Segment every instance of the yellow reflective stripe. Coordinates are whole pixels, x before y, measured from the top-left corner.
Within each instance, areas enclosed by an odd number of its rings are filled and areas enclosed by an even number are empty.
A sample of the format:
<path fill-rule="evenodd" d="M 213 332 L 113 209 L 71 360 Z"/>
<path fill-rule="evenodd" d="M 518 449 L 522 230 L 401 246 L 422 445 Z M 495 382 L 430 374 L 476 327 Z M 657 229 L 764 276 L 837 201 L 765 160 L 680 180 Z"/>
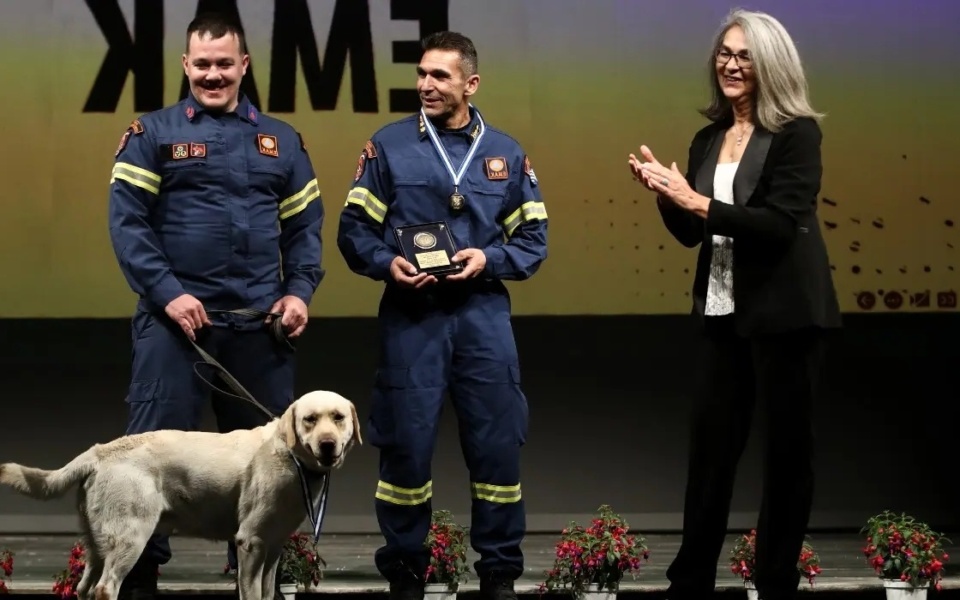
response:
<path fill-rule="evenodd" d="M 544 203 L 539 201 L 530 201 L 525 203 L 519 208 L 508 216 L 502 223 L 505 232 L 508 237 L 512 234 L 515 229 L 522 223 L 534 220 L 545 220 L 548 218 L 546 209 Z"/>
<path fill-rule="evenodd" d="M 381 480 L 378 483 L 375 495 L 376 498 L 392 504 L 409 506 L 423 504 L 432 497 L 432 481 L 419 488 L 403 488 L 389 484 Z"/>
<path fill-rule="evenodd" d="M 471 482 L 471 496 L 476 499 L 484 500 L 497 503 L 514 503 L 521 500 L 521 486 L 518 484 L 511 486 L 501 486 L 481 483 Z"/>
<path fill-rule="evenodd" d="M 113 184 L 117 179 L 122 180 L 155 194 L 159 194 L 159 185 L 161 181 L 160 176 L 147 170 L 125 162 L 116 162 L 111 173 L 110 183 Z"/>
<path fill-rule="evenodd" d="M 355 204 L 359 206 L 372 218 L 379 223 L 383 224 L 388 208 L 367 189 L 362 187 L 355 187 L 349 193 L 344 206 L 351 204 Z"/>
<path fill-rule="evenodd" d="M 290 217 L 302 211 L 310 202 L 319 197 L 320 193 L 318 181 L 314 178 L 307 183 L 300 191 L 280 202 L 279 207 L 279 218 L 282 220 Z"/>

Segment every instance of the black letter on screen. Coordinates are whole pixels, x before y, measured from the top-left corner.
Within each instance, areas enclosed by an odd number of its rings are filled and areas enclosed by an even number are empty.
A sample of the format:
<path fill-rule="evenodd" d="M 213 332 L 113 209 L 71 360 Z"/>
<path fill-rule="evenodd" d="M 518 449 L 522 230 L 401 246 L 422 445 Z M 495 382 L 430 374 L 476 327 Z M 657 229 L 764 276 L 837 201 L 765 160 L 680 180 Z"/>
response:
<path fill-rule="evenodd" d="M 279 0 L 275 4 L 271 59 L 270 112 L 294 112 L 298 49 L 311 105 L 313 110 L 335 110 L 349 54 L 351 72 L 353 111 L 360 113 L 378 113 L 378 103 L 368 0 L 336 0 L 323 61 L 319 57 L 319 52 L 306 0 Z"/>
<path fill-rule="evenodd" d="M 125 85 L 128 73 L 132 71 L 134 76 L 134 112 L 146 112 L 161 108 L 163 104 L 163 24 L 164 20 L 163 3 L 155 0 L 136 0 L 134 7 L 134 36 L 130 35 L 125 19 L 117 1 L 85 0 L 109 47 L 83 109 L 85 113 L 99 112 L 112 113 L 116 111 Z"/>
<path fill-rule="evenodd" d="M 431 34 L 440 31 L 446 31 L 449 27 L 449 11 L 448 0 L 391 0 L 391 20 L 419 20 L 419 34 L 421 40 Z M 390 111 L 406 113 L 418 111 L 421 106 L 417 91 L 413 89 L 391 89 L 389 95 Z M 393 62 L 397 64 L 418 64 L 422 55 L 420 41 L 393 41 Z"/>

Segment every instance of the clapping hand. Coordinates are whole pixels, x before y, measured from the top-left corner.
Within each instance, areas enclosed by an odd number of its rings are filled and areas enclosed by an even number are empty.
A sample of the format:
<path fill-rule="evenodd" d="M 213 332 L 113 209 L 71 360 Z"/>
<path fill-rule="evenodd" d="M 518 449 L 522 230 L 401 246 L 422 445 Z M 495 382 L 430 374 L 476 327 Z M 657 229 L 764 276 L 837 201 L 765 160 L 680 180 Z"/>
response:
<path fill-rule="evenodd" d="M 657 191 L 650 181 L 650 172 L 643 169 L 644 162 L 639 159 L 635 154 L 630 153 L 628 159 L 628 163 L 630 167 L 634 180 L 639 182 L 650 191 Z M 644 159 L 657 165 L 661 166 L 655 159 L 647 146 L 643 145 L 640 148 L 640 152 Z"/>
<path fill-rule="evenodd" d="M 633 154 L 629 154 L 629 164 L 635 180 L 639 181 L 648 189 L 657 193 L 659 197 L 669 200 L 683 209 L 700 214 L 704 214 L 709 204 L 710 200 L 694 191 L 689 185 L 684 175 L 680 171 L 674 161 L 668 169 L 656 159 L 649 147 L 642 145 L 640 151 L 643 161 Z"/>

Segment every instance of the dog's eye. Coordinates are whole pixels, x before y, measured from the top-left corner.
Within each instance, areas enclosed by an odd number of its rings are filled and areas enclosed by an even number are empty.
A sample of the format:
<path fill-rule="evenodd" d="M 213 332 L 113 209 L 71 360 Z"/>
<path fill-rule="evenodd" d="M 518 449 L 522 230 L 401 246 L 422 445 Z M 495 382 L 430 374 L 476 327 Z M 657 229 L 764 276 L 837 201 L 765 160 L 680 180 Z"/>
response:
<path fill-rule="evenodd" d="M 303 421 L 308 424 L 315 424 L 318 418 L 314 415 L 310 415 L 303 418 Z"/>
<path fill-rule="evenodd" d="M 334 421 L 338 423 L 343 421 L 345 417 L 344 416 L 343 414 L 339 413 L 334 413 L 333 418 Z"/>

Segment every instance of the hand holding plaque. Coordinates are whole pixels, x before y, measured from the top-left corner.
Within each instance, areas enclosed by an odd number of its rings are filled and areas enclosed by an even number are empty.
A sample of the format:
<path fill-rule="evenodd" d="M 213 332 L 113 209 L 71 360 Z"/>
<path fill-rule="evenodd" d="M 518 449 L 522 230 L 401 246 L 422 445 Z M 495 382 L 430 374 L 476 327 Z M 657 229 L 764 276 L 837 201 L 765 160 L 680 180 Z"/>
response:
<path fill-rule="evenodd" d="M 398 227 L 393 229 L 402 257 L 416 267 L 419 272 L 439 277 L 462 271 L 464 267 L 463 262 L 454 262 L 453 257 L 458 251 L 446 223 L 441 221 Z"/>

